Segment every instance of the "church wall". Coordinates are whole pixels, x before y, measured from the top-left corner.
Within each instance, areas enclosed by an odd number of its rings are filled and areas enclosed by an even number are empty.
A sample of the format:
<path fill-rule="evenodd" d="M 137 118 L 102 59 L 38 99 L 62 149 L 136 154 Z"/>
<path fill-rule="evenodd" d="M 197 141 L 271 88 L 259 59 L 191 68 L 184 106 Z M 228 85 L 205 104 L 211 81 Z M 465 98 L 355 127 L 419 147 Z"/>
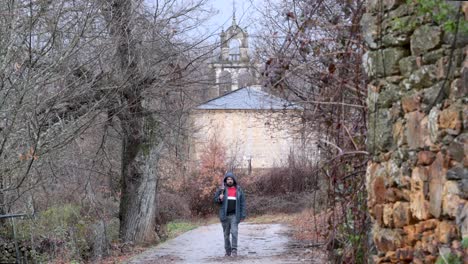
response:
<path fill-rule="evenodd" d="M 289 152 L 293 151 L 297 153 L 301 151 L 300 134 L 292 130 L 292 123 L 300 121 L 293 117 L 294 113 L 293 110 L 287 113 L 280 111 L 276 112 L 266 111 L 244 110 L 197 110 L 192 116 L 195 131 L 192 143 L 192 156 L 194 160 L 198 160 L 212 137 L 216 136 L 227 148 L 228 159 L 236 159 L 240 168 L 248 168 L 248 160 L 251 159 L 251 163 L 252 169 L 263 169 L 281 166 L 286 164 Z M 284 124 L 277 124 L 274 120 L 289 120 Z"/>

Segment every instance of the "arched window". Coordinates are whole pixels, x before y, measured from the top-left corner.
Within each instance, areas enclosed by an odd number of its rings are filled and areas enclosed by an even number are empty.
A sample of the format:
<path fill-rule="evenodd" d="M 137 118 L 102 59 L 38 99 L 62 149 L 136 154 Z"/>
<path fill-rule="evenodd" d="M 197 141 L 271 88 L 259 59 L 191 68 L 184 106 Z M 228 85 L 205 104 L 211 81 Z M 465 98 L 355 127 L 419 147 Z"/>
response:
<path fill-rule="evenodd" d="M 219 77 L 219 95 L 222 95 L 226 93 L 231 91 L 232 84 L 232 80 L 231 73 L 227 71 L 222 71 Z"/>
<path fill-rule="evenodd" d="M 237 39 L 232 39 L 229 43 L 229 60 L 234 61 L 239 61 L 240 57 L 240 41 Z"/>

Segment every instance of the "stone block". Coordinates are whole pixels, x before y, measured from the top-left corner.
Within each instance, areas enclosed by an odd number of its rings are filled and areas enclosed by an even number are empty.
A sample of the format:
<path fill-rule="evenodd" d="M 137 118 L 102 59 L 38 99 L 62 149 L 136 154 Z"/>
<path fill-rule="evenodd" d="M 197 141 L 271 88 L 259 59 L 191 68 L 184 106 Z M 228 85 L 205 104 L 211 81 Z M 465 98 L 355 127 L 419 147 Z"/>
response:
<path fill-rule="evenodd" d="M 369 115 L 367 146 L 368 150 L 372 153 L 385 152 L 392 147 L 392 133 L 393 123 L 391 115 L 389 109 L 381 109 L 377 113 Z"/>
<path fill-rule="evenodd" d="M 428 127 L 430 139 L 430 141 L 432 144 L 436 144 L 439 142 L 440 134 L 438 123 L 438 118 L 440 111 L 435 107 L 430 110 L 428 117 Z"/>
<path fill-rule="evenodd" d="M 429 191 L 430 211 L 433 216 L 437 218 L 441 215 L 442 204 L 442 200 L 443 188 L 446 181 L 447 166 L 448 166 L 446 157 L 441 153 L 443 152 L 438 152 L 435 160 L 429 168 Z"/>
<path fill-rule="evenodd" d="M 382 39 L 382 41 L 383 45 L 387 47 L 396 46 L 403 46 L 409 43 L 410 42 L 410 38 L 409 34 L 393 33 L 389 33 L 391 34 L 385 34 Z"/>
<path fill-rule="evenodd" d="M 421 151 L 419 152 L 418 153 L 418 160 L 417 165 L 429 165 L 434 161 L 436 156 L 434 152 L 430 151 Z"/>
<path fill-rule="evenodd" d="M 407 143 L 406 136 L 404 132 L 404 126 L 402 120 L 399 120 L 394 123 L 392 132 L 393 136 L 393 142 L 396 142 L 398 146 L 402 146 L 402 145 Z"/>
<path fill-rule="evenodd" d="M 464 238 L 468 237 L 468 203 L 465 199 L 459 206 L 456 216 L 456 223 L 461 234 L 461 237 Z"/>
<path fill-rule="evenodd" d="M 391 109 L 390 107 L 390 111 L 391 119 L 395 121 L 396 120 L 403 117 L 403 113 L 401 105 L 401 101 L 398 101 L 393 103 Z"/>
<path fill-rule="evenodd" d="M 405 201 L 409 202 L 410 200 L 410 191 L 405 189 L 401 190 L 397 189 L 394 190 L 397 200 L 401 201 Z"/>
<path fill-rule="evenodd" d="M 372 185 L 372 189 L 375 199 L 375 204 L 381 204 L 385 202 L 385 195 L 386 191 L 385 180 L 383 177 L 376 177 L 373 182 Z"/>
<path fill-rule="evenodd" d="M 450 69 L 450 74 L 448 71 L 449 60 L 449 56 L 446 56 L 439 59 L 436 63 L 436 76 L 438 80 L 444 80 L 447 76 L 452 77 L 458 77 L 460 76 L 460 72 L 458 70 L 461 63 L 462 53 L 458 53 L 460 54 L 454 54 L 454 57 L 452 61 L 452 66 Z"/>
<path fill-rule="evenodd" d="M 456 194 L 451 194 L 449 193 L 443 196 L 442 205 L 442 212 L 443 214 L 452 218 L 456 218 L 458 211 L 464 204 L 464 200 L 460 198 L 460 196 Z"/>
<path fill-rule="evenodd" d="M 397 263 L 398 260 L 396 255 L 396 251 L 389 251 L 385 253 L 385 257 L 392 263 Z"/>
<path fill-rule="evenodd" d="M 377 107 L 378 105 L 379 109 L 386 108 L 390 108 L 394 102 L 398 101 L 400 98 L 399 90 L 398 86 L 391 84 L 387 84 L 387 89 L 384 90 L 380 92 L 378 98 L 377 103 Z"/>
<path fill-rule="evenodd" d="M 456 107 L 451 107 L 441 111 L 439 115 L 439 122 L 438 124 L 441 129 L 451 129 L 460 133 L 462 128 L 462 123 L 460 110 Z"/>
<path fill-rule="evenodd" d="M 454 80 L 453 80 L 450 85 L 449 98 L 452 99 L 457 99 L 462 97 L 468 94 L 468 85 L 464 84 L 463 85 L 462 79 L 458 78 Z"/>
<path fill-rule="evenodd" d="M 399 66 L 400 72 L 403 76 L 408 77 L 415 71 L 419 68 L 418 64 L 417 63 L 417 57 L 415 56 L 408 56 L 410 57 L 406 57 L 399 60 Z"/>
<path fill-rule="evenodd" d="M 430 217 L 430 213 L 429 209 L 430 205 L 429 206 L 429 201 L 426 200 L 422 191 L 418 191 L 418 192 L 410 194 L 410 207 L 412 214 L 413 215 L 414 215 L 416 219 L 422 220 L 429 219 Z"/>
<path fill-rule="evenodd" d="M 402 107 L 405 113 L 412 112 L 418 110 L 420 110 L 421 96 L 421 94 L 419 93 L 408 93 L 404 95 L 401 101 L 402 103 Z"/>
<path fill-rule="evenodd" d="M 369 13 L 365 13 L 362 17 L 360 23 L 363 36 L 365 42 L 370 49 L 373 49 L 380 48 L 376 40 L 379 38 L 379 27 L 377 21 L 377 16 L 373 14 Z"/>
<path fill-rule="evenodd" d="M 395 227 L 402 227 L 410 224 L 412 217 L 410 209 L 410 204 L 407 202 L 397 202 L 394 204 L 393 211 L 393 222 Z"/>
<path fill-rule="evenodd" d="M 424 25 L 416 29 L 411 37 L 410 43 L 412 55 L 418 56 L 423 54 L 430 50 L 431 50 L 441 45 L 442 36 L 442 32 L 440 28 L 436 26 Z"/>
<path fill-rule="evenodd" d="M 417 224 L 416 227 L 416 232 L 421 234 L 428 231 L 435 230 L 440 222 L 438 219 L 428 219 L 430 220 L 423 221 Z"/>
<path fill-rule="evenodd" d="M 411 180 L 410 206 L 411 213 L 416 219 L 423 220 L 429 219 L 430 215 L 429 206 L 430 208 L 429 202 L 425 198 L 425 188 L 428 177 L 428 170 L 423 167 L 417 167 L 413 170 Z"/>
<path fill-rule="evenodd" d="M 423 148 L 430 145 L 429 133 L 428 126 L 428 119 L 423 112 L 416 111 L 406 114 L 407 122 L 407 127 L 405 132 L 408 143 L 409 148 L 414 150 L 415 149 Z"/>
<path fill-rule="evenodd" d="M 448 147 L 447 146 L 447 151 L 450 158 L 460 163 L 462 163 L 464 158 L 466 154 L 464 150 L 464 143 L 457 139 L 453 141 L 452 141 Z"/>
<path fill-rule="evenodd" d="M 383 213 L 384 205 L 382 204 L 378 204 L 373 207 L 371 214 L 374 218 L 379 226 L 383 226 Z"/>
<path fill-rule="evenodd" d="M 411 190 L 412 192 L 421 191 L 423 191 L 425 182 L 427 182 L 429 178 L 429 174 L 428 167 L 422 166 L 417 166 L 412 170 L 411 177 L 411 184 L 410 182 Z"/>
<path fill-rule="evenodd" d="M 432 254 L 437 254 L 437 239 L 436 241 L 435 231 L 430 230 L 432 231 L 427 231 L 422 233 L 421 240 L 421 249 Z"/>
<path fill-rule="evenodd" d="M 468 168 L 460 167 L 454 167 L 447 171 L 447 180 L 464 180 L 462 179 L 468 180 Z"/>
<path fill-rule="evenodd" d="M 374 226 L 373 233 L 373 240 L 378 250 L 381 252 L 395 251 L 397 249 L 401 247 L 402 243 L 402 237 L 400 233 L 396 230 L 377 227 Z"/>
<path fill-rule="evenodd" d="M 409 54 L 408 50 L 402 48 L 397 47 L 393 48 L 388 48 L 383 50 L 373 51 L 369 51 L 364 54 L 363 59 L 363 66 L 365 70 L 369 77 L 384 77 L 393 75 L 397 75 L 399 72 L 399 60 Z"/>
<path fill-rule="evenodd" d="M 444 187 L 443 194 L 444 196 L 450 194 L 456 195 L 460 195 L 460 189 L 457 181 L 446 181 Z"/>
<path fill-rule="evenodd" d="M 396 254 L 397 259 L 400 261 L 408 262 L 412 260 L 413 260 L 413 256 L 414 252 L 413 248 L 409 247 L 405 247 L 403 248 L 397 249 Z"/>
<path fill-rule="evenodd" d="M 413 225 L 409 226 L 404 226 L 403 229 L 405 233 L 404 240 L 403 239 L 404 244 L 410 246 L 414 246 L 416 242 L 420 240 L 421 236 L 422 233 L 416 231 L 416 227 Z"/>
<path fill-rule="evenodd" d="M 468 179 L 463 179 L 457 182 L 459 186 L 460 192 L 461 199 L 462 198 L 466 200 L 468 199 Z"/>
<path fill-rule="evenodd" d="M 385 204 L 383 210 L 383 222 L 385 227 L 394 227 L 393 218 L 393 204 Z"/>
<path fill-rule="evenodd" d="M 428 88 L 423 89 L 422 92 L 422 103 L 426 106 L 423 108 L 426 108 L 428 106 L 433 104 L 436 100 L 437 96 L 438 96 L 440 91 L 441 91 L 443 82 L 438 82 L 440 83 L 437 83 Z M 446 85 L 445 84 L 444 89 L 446 92 L 447 95 L 448 93 L 448 88 L 450 88 Z"/>
<path fill-rule="evenodd" d="M 379 90 L 380 92 L 379 86 L 371 84 L 368 84 L 367 88 L 368 92 L 368 95 L 366 101 L 367 104 L 369 109 L 369 113 L 374 113 L 376 112 L 376 108 L 379 95 Z"/>
<path fill-rule="evenodd" d="M 441 48 L 441 49 L 434 50 L 423 54 L 422 58 L 422 62 L 427 65 L 428 64 L 433 64 L 437 62 L 440 58 L 444 57 L 444 54 L 446 49 Z"/>
<path fill-rule="evenodd" d="M 437 76 L 437 67 L 434 65 L 426 65 L 421 67 L 417 70 L 410 74 L 410 75 L 407 81 L 402 83 L 404 89 L 409 90 L 415 89 L 418 90 L 432 86 L 438 79 Z"/>
<path fill-rule="evenodd" d="M 391 203 L 393 203 L 397 201 L 397 200 L 394 189 L 396 188 L 388 188 L 386 191 L 385 195 L 386 201 L 386 202 Z"/>
<path fill-rule="evenodd" d="M 450 243 L 452 240 L 458 236 L 458 231 L 456 226 L 454 222 L 448 221 L 442 221 L 438 226 L 435 233 L 437 241 L 444 244 Z"/>

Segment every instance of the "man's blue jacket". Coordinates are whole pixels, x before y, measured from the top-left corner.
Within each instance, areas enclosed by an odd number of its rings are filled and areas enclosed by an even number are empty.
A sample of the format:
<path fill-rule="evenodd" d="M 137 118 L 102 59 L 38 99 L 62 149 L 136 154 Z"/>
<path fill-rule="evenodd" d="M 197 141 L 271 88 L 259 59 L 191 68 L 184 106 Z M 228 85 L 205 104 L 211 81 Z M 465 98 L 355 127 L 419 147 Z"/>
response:
<path fill-rule="evenodd" d="M 221 221 L 226 221 L 227 217 L 227 209 L 228 205 L 226 180 L 229 176 L 234 180 L 234 184 L 236 187 L 236 214 L 235 212 L 237 223 L 246 218 L 245 201 L 245 196 L 243 191 L 241 187 L 237 184 L 237 180 L 235 176 L 232 172 L 228 172 L 224 177 L 224 189 L 218 189 L 215 194 L 214 199 L 215 203 L 221 205 L 219 211 L 219 217 Z M 223 191 L 224 197 L 223 201 L 219 201 L 219 196 Z"/>

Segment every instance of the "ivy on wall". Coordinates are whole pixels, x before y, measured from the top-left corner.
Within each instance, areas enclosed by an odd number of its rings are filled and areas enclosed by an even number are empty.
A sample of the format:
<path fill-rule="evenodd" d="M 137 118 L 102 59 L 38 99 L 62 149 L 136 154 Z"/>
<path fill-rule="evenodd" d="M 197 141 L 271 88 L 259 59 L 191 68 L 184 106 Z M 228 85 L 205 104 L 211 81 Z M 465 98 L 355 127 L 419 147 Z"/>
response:
<path fill-rule="evenodd" d="M 453 3 L 449 3 L 448 1 L 434 0 L 407 0 L 407 4 L 415 4 L 417 12 L 421 15 L 427 15 L 431 16 L 434 21 L 438 24 L 443 26 L 444 30 L 451 33 L 455 32 L 457 24 L 457 20 L 459 20 L 459 31 L 462 33 L 468 33 L 468 21 L 459 18 L 461 17 L 457 15 L 461 7 Z"/>

